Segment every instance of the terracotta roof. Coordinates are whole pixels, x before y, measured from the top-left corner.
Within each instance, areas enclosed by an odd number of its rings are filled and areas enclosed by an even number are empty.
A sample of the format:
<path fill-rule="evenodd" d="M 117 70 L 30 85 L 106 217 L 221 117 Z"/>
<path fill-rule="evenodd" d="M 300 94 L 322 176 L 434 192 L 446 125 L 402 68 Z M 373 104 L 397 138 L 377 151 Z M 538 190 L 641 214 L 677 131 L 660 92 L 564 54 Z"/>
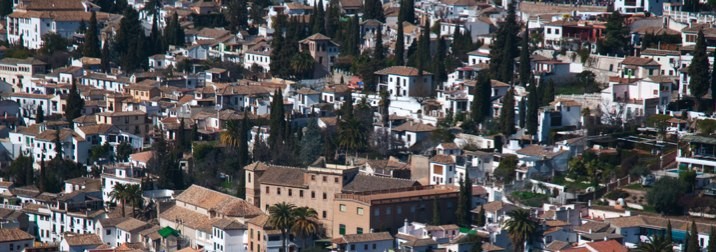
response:
<path fill-rule="evenodd" d="M 13 228 L 11 229 L 0 229 L 0 243 L 17 241 L 30 240 L 34 240 L 34 236 L 31 235 L 26 232 L 21 230 L 17 228 Z"/>
<path fill-rule="evenodd" d="M 445 164 L 455 164 L 455 160 L 452 156 L 448 155 L 445 155 L 440 154 L 436 155 L 430 159 L 431 162 Z"/>
<path fill-rule="evenodd" d="M 130 155 L 130 160 L 139 162 L 146 163 L 153 157 L 153 151 L 149 150 L 151 151 L 146 151 L 142 152 L 134 153 Z"/>
<path fill-rule="evenodd" d="M 396 131 L 423 132 L 431 132 L 437 129 L 433 126 L 428 124 L 416 123 L 411 122 L 407 122 L 391 130 Z"/>
<path fill-rule="evenodd" d="M 554 241 L 546 245 L 545 250 L 550 251 L 559 251 L 566 248 L 570 247 L 570 243 L 563 241 L 558 240 L 554 240 Z"/>
<path fill-rule="evenodd" d="M 382 75 L 390 75 L 411 76 L 419 76 L 419 70 L 416 68 L 404 66 L 392 66 L 375 72 L 375 74 Z M 423 71 L 423 75 L 432 75 L 432 74 L 426 71 Z"/>
<path fill-rule="evenodd" d="M 485 252 L 491 252 L 504 251 L 505 249 L 496 245 L 495 245 L 491 243 L 486 243 L 486 242 L 482 244 L 482 251 Z"/>
<path fill-rule="evenodd" d="M 617 241 L 613 240 L 609 240 L 607 241 L 603 241 L 587 243 L 586 246 L 592 248 L 591 251 L 596 252 L 628 252 L 628 249 Z"/>
<path fill-rule="evenodd" d="M 31 1 L 21 1 L 18 7 L 27 10 L 84 10 L 84 6 L 81 0 L 33 0 Z"/>
<path fill-rule="evenodd" d="M 644 58 L 631 56 L 627 56 L 621 63 L 625 65 L 647 66 L 660 66 L 660 64 L 652 59 L 650 58 Z"/>
<path fill-rule="evenodd" d="M 515 209 L 518 209 L 518 207 L 514 205 L 500 201 L 492 201 L 476 207 L 476 208 L 471 211 L 471 212 L 475 213 L 479 213 L 481 208 L 485 208 L 485 212 L 496 212 L 500 211 L 504 212 L 508 212 Z"/>
<path fill-rule="evenodd" d="M 322 91 L 323 92 L 343 93 L 350 92 L 351 89 L 346 85 L 342 84 L 336 84 L 332 85 L 326 85 Z"/>
<path fill-rule="evenodd" d="M 409 188 L 421 185 L 417 181 L 378 176 L 373 176 L 358 174 L 350 181 L 343 186 L 342 192 L 352 192 L 350 193 L 384 190 L 391 190 Z"/>
<path fill-rule="evenodd" d="M 211 231 L 213 222 L 209 217 L 200 213 L 175 205 L 163 211 L 159 214 L 159 218 L 161 218 L 173 222 L 177 220 L 181 220 L 183 225 L 191 228 L 209 232 Z"/>
<path fill-rule="evenodd" d="M 144 229 L 149 228 L 149 224 L 143 221 L 134 218 L 130 218 L 123 221 L 116 225 L 116 228 L 132 233 L 133 232 Z"/>
<path fill-rule="evenodd" d="M 506 83 L 505 83 L 498 80 L 493 80 L 495 79 L 491 80 L 491 86 L 492 88 L 505 87 L 509 87 L 510 85 Z"/>
<path fill-rule="evenodd" d="M 103 243 L 99 236 L 95 234 L 79 234 L 65 233 L 64 238 L 70 246 L 80 246 L 99 245 L 103 244 Z"/>
<path fill-rule="evenodd" d="M 588 221 L 579 226 L 574 226 L 573 229 L 574 230 L 578 232 L 590 233 L 591 232 L 602 232 L 608 229 L 609 227 L 609 223 L 593 221 Z"/>
<path fill-rule="evenodd" d="M 452 142 L 447 142 L 445 143 L 441 143 L 440 146 L 444 149 L 461 149 L 457 146 L 458 145 Z"/>
<path fill-rule="evenodd" d="M 345 235 L 342 237 L 331 240 L 336 244 L 345 244 L 356 243 L 371 242 L 380 241 L 393 240 L 392 235 L 388 232 L 380 232 L 379 233 L 375 233 L 353 234 Z"/>
<path fill-rule="evenodd" d="M 680 56 L 680 52 L 679 51 L 669 50 L 660 50 L 658 49 L 648 48 L 641 51 L 641 55 L 660 56 Z"/>
<path fill-rule="evenodd" d="M 545 147 L 538 145 L 533 144 L 525 147 L 516 151 L 517 154 L 536 157 L 552 158 L 566 152 L 566 150 L 557 151 L 557 152 L 553 151 L 551 148 Z"/>
<path fill-rule="evenodd" d="M 268 219 L 269 221 L 269 216 L 266 214 L 261 214 L 257 216 L 248 220 L 247 219 L 247 223 L 255 225 L 261 227 L 265 229 L 270 228 L 268 229 L 272 228 L 269 224 Z"/>
<path fill-rule="evenodd" d="M 226 194 L 215 191 L 197 185 L 193 185 L 176 197 L 176 200 L 216 211 L 217 213 L 232 217 L 254 217 L 261 213 L 261 210 L 245 201 L 242 199 Z"/>
<path fill-rule="evenodd" d="M 114 126 L 110 124 L 98 124 L 96 125 L 91 125 L 79 127 L 79 131 L 80 129 L 85 135 L 85 136 L 89 135 L 106 134 L 112 132 L 110 131 L 117 132 L 120 130 Z"/>
<path fill-rule="evenodd" d="M 115 217 L 113 218 L 104 218 L 99 220 L 99 222 L 102 226 L 104 228 L 112 227 L 116 227 L 119 223 L 121 223 L 131 217 Z"/>
<path fill-rule="evenodd" d="M 268 169 L 266 169 L 262 176 L 258 179 L 261 184 L 277 185 L 293 187 L 307 187 L 304 180 L 306 169 L 293 167 L 269 166 L 268 165 Z"/>
<path fill-rule="evenodd" d="M 245 230 L 247 229 L 246 225 L 243 224 L 235 220 L 226 218 L 222 218 L 215 221 L 214 220 L 213 226 L 222 230 Z"/>
<path fill-rule="evenodd" d="M 256 85 L 230 85 L 216 90 L 216 95 L 248 95 L 252 96 L 259 95 L 270 95 L 270 90 L 262 86 Z"/>
<path fill-rule="evenodd" d="M 342 8 L 346 9 L 350 9 L 361 8 L 363 5 L 363 1 L 359 0 L 340 0 L 340 4 Z"/>

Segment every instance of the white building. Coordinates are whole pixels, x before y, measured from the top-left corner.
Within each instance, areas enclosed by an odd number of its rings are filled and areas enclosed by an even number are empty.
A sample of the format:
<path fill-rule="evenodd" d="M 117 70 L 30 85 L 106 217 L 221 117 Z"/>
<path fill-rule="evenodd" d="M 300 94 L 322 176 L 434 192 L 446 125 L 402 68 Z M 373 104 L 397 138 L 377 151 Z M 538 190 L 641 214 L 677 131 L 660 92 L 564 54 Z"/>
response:
<path fill-rule="evenodd" d="M 214 222 L 212 226 L 212 231 L 213 251 L 220 252 L 246 252 L 246 245 L 248 242 L 248 236 L 246 235 L 247 227 L 246 225 L 232 219 L 226 219 Z"/>
<path fill-rule="evenodd" d="M 251 70 L 254 65 L 260 67 L 263 72 L 270 72 L 271 53 L 272 49 L 269 43 L 265 41 L 260 41 L 251 47 L 244 53 L 244 57 L 243 64 L 245 69 Z"/>
<path fill-rule="evenodd" d="M 388 232 L 381 232 L 379 233 L 349 234 L 332 240 L 332 242 L 338 251 L 353 252 L 382 252 L 394 250 L 394 243 L 393 236 Z"/>
<path fill-rule="evenodd" d="M 417 69 L 412 67 L 400 66 L 393 66 L 375 72 L 379 79 L 378 84 L 378 92 L 384 90 L 388 92 L 391 98 L 398 97 L 426 97 L 433 93 L 434 89 L 432 81 L 432 73 L 425 71 L 421 72 Z"/>
<path fill-rule="evenodd" d="M 0 228 L 0 251 L 22 251 L 25 249 L 34 247 L 34 237 L 26 232 L 21 230 L 17 228 Z"/>
<path fill-rule="evenodd" d="M 100 175 L 102 180 L 102 198 L 104 202 L 110 202 L 111 200 L 110 194 L 114 189 L 115 186 L 119 184 L 124 185 L 141 185 L 142 179 L 145 173 L 144 169 L 139 167 L 129 166 L 117 164 L 113 166 L 107 167 L 103 170 L 102 174 Z"/>

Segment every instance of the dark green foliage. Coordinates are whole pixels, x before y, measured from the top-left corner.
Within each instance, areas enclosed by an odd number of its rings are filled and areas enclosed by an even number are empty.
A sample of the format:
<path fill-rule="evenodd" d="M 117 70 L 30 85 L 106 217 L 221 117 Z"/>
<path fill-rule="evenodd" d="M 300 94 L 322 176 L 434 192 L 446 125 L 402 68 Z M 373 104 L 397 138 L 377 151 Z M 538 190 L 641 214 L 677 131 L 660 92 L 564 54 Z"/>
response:
<path fill-rule="evenodd" d="M 416 59 L 418 62 L 418 67 L 419 75 L 422 75 L 424 70 L 429 66 L 429 62 L 431 57 L 430 46 L 430 32 L 429 25 L 430 23 L 428 18 L 428 20 L 423 27 L 421 37 L 419 41 L 418 54 Z"/>
<path fill-rule="evenodd" d="M 628 40 L 629 28 L 624 24 L 624 20 L 622 16 L 618 11 L 613 11 L 609 17 L 608 17 L 604 34 L 604 38 L 597 42 L 597 49 L 600 54 L 619 55 L 624 55 L 628 53 Z"/>
<path fill-rule="evenodd" d="M 308 123 L 304 130 L 304 134 L 301 140 L 300 156 L 304 165 L 312 164 L 322 153 L 322 149 L 323 141 L 321 131 L 317 123 L 317 119 L 309 119 Z"/>
<path fill-rule="evenodd" d="M 479 48 L 481 44 L 479 43 L 474 43 L 471 36 L 471 32 L 468 30 L 461 31 L 460 26 L 457 24 L 453 32 L 453 41 L 451 47 L 451 53 L 449 58 L 453 58 L 462 62 L 466 62 L 468 59 L 468 53 L 475 50 Z M 453 71 L 457 64 L 453 63 L 447 64 L 446 62 L 448 72 Z"/>
<path fill-rule="evenodd" d="M 276 153 L 276 151 L 279 147 L 279 145 L 283 145 L 286 137 L 286 131 L 287 125 L 285 116 L 285 112 L 282 93 L 281 88 L 274 91 L 272 99 L 269 123 L 270 130 L 270 134 L 268 140 L 268 144 L 270 148 L 275 155 L 283 155 L 283 153 Z"/>
<path fill-rule="evenodd" d="M 541 101 L 543 106 L 546 106 L 553 101 L 554 101 L 555 97 L 555 92 L 554 81 L 550 80 L 546 81 L 546 84 L 543 90 L 543 93 Z"/>
<path fill-rule="evenodd" d="M 122 141 L 116 148 L 116 153 L 117 161 L 121 162 L 125 162 L 129 161 L 129 158 L 133 151 L 132 148 L 131 144 L 125 141 Z"/>
<path fill-rule="evenodd" d="M 533 135 L 537 133 L 537 129 L 539 125 L 538 122 L 538 114 L 540 103 L 539 99 L 540 97 L 536 85 L 537 84 L 533 82 L 528 85 L 527 109 L 526 114 L 526 125 L 528 133 Z"/>
<path fill-rule="evenodd" d="M 698 233 L 697 226 L 694 220 L 692 220 L 692 222 L 690 226 L 690 230 L 689 237 L 687 240 L 687 245 L 686 252 L 700 252 L 701 250 L 699 243 Z"/>
<path fill-rule="evenodd" d="M 672 226 L 670 220 L 668 220 L 667 225 L 667 227 L 665 231 L 665 238 L 668 243 L 673 243 L 672 232 Z"/>
<path fill-rule="evenodd" d="M 257 1 L 253 1 L 251 4 L 249 12 L 249 16 L 252 22 L 252 26 L 256 27 L 264 23 L 265 21 L 263 20 L 264 12 L 261 5 L 257 4 Z"/>
<path fill-rule="evenodd" d="M 665 44 L 674 45 L 681 44 L 682 40 L 681 35 L 672 35 L 666 34 L 656 35 L 653 33 L 646 33 L 641 40 L 641 44 L 642 48 L 652 48 L 657 47 L 660 45 L 667 45 Z"/>
<path fill-rule="evenodd" d="M 467 212 L 464 211 L 466 207 L 465 206 L 467 203 L 462 196 L 462 192 L 464 191 L 465 183 L 463 178 L 459 178 L 459 195 L 456 209 L 455 214 L 457 222 L 456 224 L 461 227 L 465 227 L 470 224 L 463 221 L 465 220 L 465 216 L 470 214 L 471 213 Z"/>
<path fill-rule="evenodd" d="M 405 64 L 404 59 L 405 61 L 405 54 L 404 56 L 405 46 L 404 48 L 405 43 L 404 38 L 404 29 L 403 25 L 402 20 L 399 19 L 398 23 L 397 34 L 395 52 L 395 65 L 401 66 Z"/>
<path fill-rule="evenodd" d="M 174 12 L 171 18 L 167 24 L 164 30 L 164 37 L 166 45 L 184 46 L 185 42 L 185 35 L 184 30 L 181 26 L 176 12 Z"/>
<path fill-rule="evenodd" d="M 519 113 L 518 124 L 520 128 L 524 128 L 526 123 L 526 101 L 523 99 L 518 102 L 518 109 Z"/>
<path fill-rule="evenodd" d="M 152 26 L 148 43 L 148 47 L 149 52 L 146 54 L 150 56 L 157 54 L 163 54 L 166 50 L 164 40 L 160 31 L 159 30 L 158 25 L 157 16 L 154 16 L 152 23 Z"/>
<path fill-rule="evenodd" d="M 186 151 L 191 148 L 190 147 L 190 141 L 188 141 L 186 134 L 185 123 L 183 117 L 182 119 L 181 117 L 179 126 L 175 133 L 175 145 L 177 149 L 177 151 L 182 152 Z"/>
<path fill-rule="evenodd" d="M 516 13 L 514 4 L 510 4 L 508 7 L 508 13 L 506 18 L 496 33 L 494 41 L 491 45 L 490 56 L 490 72 L 493 76 L 493 78 L 508 83 L 512 81 L 514 68 L 514 59 L 519 51 L 517 47 L 517 34 L 519 27 L 516 21 Z"/>
<path fill-rule="evenodd" d="M 330 0 L 327 11 L 325 15 L 324 27 L 325 35 L 332 38 L 336 36 L 336 32 L 338 31 L 340 22 L 341 12 L 340 2 L 337 0 Z M 355 26 L 360 26 L 357 15 L 354 14 Z M 359 40 L 359 34 L 355 39 Z"/>
<path fill-rule="evenodd" d="M 708 69 L 710 68 L 706 49 L 706 42 L 703 31 L 699 30 L 693 54 L 693 58 L 690 65 L 688 67 L 688 75 L 690 76 L 689 85 L 689 89 L 696 102 L 696 108 L 699 110 L 704 110 L 701 103 L 703 96 L 707 94 L 710 86 L 709 75 Z"/>
<path fill-rule="evenodd" d="M 225 18 L 229 24 L 229 29 L 233 32 L 231 33 L 236 33 L 241 30 L 248 28 L 248 21 L 249 15 L 248 8 L 248 4 L 246 0 L 231 0 L 228 4 L 227 10 L 225 13 Z"/>
<path fill-rule="evenodd" d="M 119 54 L 120 60 L 120 64 L 124 71 L 132 72 L 143 67 L 146 65 L 147 49 L 145 44 L 146 40 L 143 29 L 140 22 L 138 13 L 133 8 L 127 8 L 124 12 L 124 16 L 121 20 L 119 30 L 116 37 L 114 50 Z"/>
<path fill-rule="evenodd" d="M 427 62 L 432 62 L 432 67 L 434 82 L 438 84 L 438 88 L 443 88 L 443 82 L 447 81 L 447 72 L 445 62 L 447 55 L 446 56 L 447 47 L 446 42 L 441 35 L 438 40 L 436 54 L 434 58 L 429 58 Z"/>
<path fill-rule="evenodd" d="M 459 201 L 462 201 L 462 212 L 464 212 L 461 217 L 463 218 L 459 221 L 465 226 L 470 227 L 472 223 L 472 212 L 471 214 L 472 206 L 472 202 L 473 194 L 472 196 L 473 183 L 470 177 L 468 168 L 467 170 L 466 168 L 465 177 L 462 182 L 463 182 L 462 190 L 459 193 Z"/>
<path fill-rule="evenodd" d="M 80 117 L 84 108 L 84 101 L 80 95 L 78 91 L 76 83 L 72 82 L 72 88 L 71 88 L 67 97 L 67 104 L 65 112 L 65 117 L 70 124 L 72 124 L 74 119 Z"/>
<path fill-rule="evenodd" d="M 44 113 L 43 106 L 37 106 L 36 117 L 35 121 L 36 123 L 40 123 L 44 122 L 44 117 L 45 117 Z"/>
<path fill-rule="evenodd" d="M 494 175 L 496 177 L 501 181 L 506 183 L 510 183 L 514 179 L 515 175 L 515 170 L 517 167 L 518 159 L 517 161 L 517 156 L 513 155 L 507 155 L 502 157 L 498 166 L 495 170 Z M 495 146 L 499 146 L 496 143 Z"/>
<path fill-rule="evenodd" d="M 62 191 L 64 187 L 64 181 L 68 179 L 80 177 L 86 175 L 86 170 L 84 166 L 69 160 L 58 158 L 54 158 L 47 163 L 47 167 L 42 169 L 41 173 L 44 173 L 43 178 L 39 181 L 43 184 L 37 188 L 41 187 L 43 192 L 58 193 Z"/>
<path fill-rule="evenodd" d="M 170 189 L 179 190 L 185 188 L 184 179 L 184 173 L 179 166 L 179 158 L 181 157 L 181 153 L 175 149 L 169 147 L 163 138 L 159 138 L 153 143 L 152 148 L 154 155 L 148 165 L 148 170 L 159 176 L 158 184 L 161 189 Z"/>
<path fill-rule="evenodd" d="M 325 12 L 324 7 L 323 0 L 319 0 L 318 4 L 314 6 L 314 11 L 315 17 L 316 18 L 311 21 L 312 27 L 312 33 L 320 33 L 325 34 L 325 24 L 324 26 L 325 18 Z"/>
<path fill-rule="evenodd" d="M 86 23 L 83 18 L 80 22 L 79 27 L 77 31 L 80 34 L 82 34 L 86 33 L 87 29 L 87 27 Z"/>
<path fill-rule="evenodd" d="M 94 162 L 99 161 L 102 159 L 109 160 L 111 160 L 113 152 L 112 151 L 112 147 L 107 143 L 109 142 L 105 142 L 105 144 L 101 145 L 97 145 L 93 146 L 90 150 L 90 162 Z"/>
<path fill-rule="evenodd" d="M 365 0 L 364 5 L 363 16 L 364 20 L 374 19 L 378 20 L 382 22 L 385 22 L 385 17 L 383 9 L 382 0 Z"/>
<path fill-rule="evenodd" d="M 487 222 L 485 211 L 483 207 L 481 207 L 477 217 L 476 223 L 478 227 L 482 227 L 486 225 L 486 220 Z"/>
<path fill-rule="evenodd" d="M 33 161 L 31 156 L 20 155 L 19 157 L 12 161 L 12 162 L 8 168 L 2 170 L 2 177 L 7 178 L 14 182 L 15 186 L 19 187 L 33 184 L 34 180 L 33 176 Z"/>
<path fill-rule="evenodd" d="M 682 214 L 682 209 L 678 202 L 679 199 L 687 190 L 686 186 L 678 179 L 669 177 L 663 177 L 654 183 L 651 189 L 647 193 L 647 200 L 649 204 L 653 206 L 657 212 L 667 214 Z"/>
<path fill-rule="evenodd" d="M 441 225 L 441 218 L 440 220 L 441 209 L 437 199 L 437 197 L 436 196 L 433 200 L 432 213 L 433 213 L 431 223 L 433 225 Z"/>
<path fill-rule="evenodd" d="M 490 117 L 492 109 L 491 94 L 492 90 L 491 86 L 491 82 L 489 78 L 489 74 L 485 71 L 478 72 L 478 79 L 475 86 L 473 94 L 473 100 L 471 104 L 471 116 L 472 121 L 478 124 L 483 122 L 486 118 Z"/>
<path fill-rule="evenodd" d="M 96 12 L 92 12 L 89 22 L 89 26 L 85 34 L 85 41 L 83 46 L 83 50 L 82 54 L 86 57 L 94 57 L 96 58 L 101 56 L 98 26 L 96 16 Z"/>
<path fill-rule="evenodd" d="M 683 171 L 679 172 L 679 180 L 681 184 L 685 187 L 687 193 L 690 193 L 694 191 L 696 187 L 696 181 L 697 175 L 696 171 L 692 170 L 685 170 L 687 171 Z"/>
<path fill-rule="evenodd" d="M 42 55 L 48 55 L 48 56 L 60 51 L 66 51 L 69 44 L 68 40 L 64 38 L 58 34 L 51 32 L 43 35 L 42 38 L 44 43 L 43 44 L 39 51 Z"/>
<path fill-rule="evenodd" d="M 416 24 L 415 5 L 415 4 L 414 0 L 401 0 L 400 2 L 400 6 L 398 20 L 400 21 L 404 21 L 408 22 L 412 24 Z"/>
<path fill-rule="evenodd" d="M 521 85 L 527 85 L 531 79 L 531 62 L 530 57 L 531 53 L 529 47 L 529 27 L 527 26 L 524 32 L 520 42 L 520 53 L 519 72 L 519 76 Z"/>
<path fill-rule="evenodd" d="M 0 0 L 0 16 L 2 16 L 4 17 L 12 13 L 13 11 L 13 0 Z"/>
<path fill-rule="evenodd" d="M 107 40 L 105 40 L 102 48 L 101 55 L 101 68 L 102 72 L 107 73 L 109 73 L 111 69 L 111 65 L 110 63 L 111 59 L 109 47 L 111 43 Z"/>
<path fill-rule="evenodd" d="M 515 106 L 514 91 L 513 89 L 509 89 L 503 98 L 502 107 L 500 115 L 500 127 L 501 133 L 507 137 L 515 133 Z"/>

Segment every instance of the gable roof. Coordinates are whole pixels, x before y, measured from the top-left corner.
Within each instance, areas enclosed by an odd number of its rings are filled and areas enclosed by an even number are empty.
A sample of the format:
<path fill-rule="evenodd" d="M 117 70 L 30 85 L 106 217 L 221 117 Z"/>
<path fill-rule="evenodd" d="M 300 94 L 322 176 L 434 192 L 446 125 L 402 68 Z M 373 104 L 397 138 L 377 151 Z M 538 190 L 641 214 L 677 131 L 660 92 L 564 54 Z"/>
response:
<path fill-rule="evenodd" d="M 416 181 L 411 180 L 377 176 L 370 176 L 361 174 L 357 174 L 353 179 L 343 186 L 342 192 L 363 192 L 383 190 L 399 189 L 408 188 L 421 185 Z"/>
<path fill-rule="evenodd" d="M 197 185 L 193 185 L 187 189 L 176 197 L 176 201 L 180 201 L 211 210 L 213 210 L 221 214 L 232 217 L 254 217 L 261 213 L 261 210 L 245 201 L 242 199 L 212 190 Z"/>
<path fill-rule="evenodd" d="M 390 75 L 411 76 L 419 76 L 419 71 L 417 68 L 405 66 L 391 66 L 375 72 L 375 74 L 382 75 Z M 423 71 L 423 75 L 432 75 L 432 73 L 425 71 Z"/>
<path fill-rule="evenodd" d="M 103 243 L 99 236 L 95 234 L 79 234 L 65 233 L 64 238 L 69 245 L 72 246 L 82 246 L 95 245 L 99 245 L 103 244 Z"/>
<path fill-rule="evenodd" d="M 31 235 L 26 232 L 21 230 L 18 228 L 13 228 L 11 229 L 0 229 L 0 243 L 17 241 L 28 240 L 34 240 L 34 236 Z"/>
<path fill-rule="evenodd" d="M 280 185 L 284 186 L 297 187 L 307 187 L 304 181 L 304 176 L 306 169 L 299 168 L 293 167 L 271 166 L 269 165 L 262 176 L 258 179 L 261 184 Z"/>
<path fill-rule="evenodd" d="M 392 129 L 394 131 L 400 131 L 419 132 L 431 132 L 437 129 L 433 126 L 428 124 L 409 122 L 405 122 L 407 123 L 404 123 L 399 126 Z"/>
<path fill-rule="evenodd" d="M 332 242 L 336 244 L 340 244 L 361 243 L 365 242 L 386 241 L 392 241 L 393 239 L 392 235 L 388 232 L 378 232 L 380 233 L 375 233 L 353 234 L 349 234 L 339 238 L 333 239 Z"/>
<path fill-rule="evenodd" d="M 660 64 L 652 59 L 650 58 L 644 58 L 631 56 L 627 56 L 622 62 L 622 64 L 626 65 L 647 66 L 660 66 Z"/>

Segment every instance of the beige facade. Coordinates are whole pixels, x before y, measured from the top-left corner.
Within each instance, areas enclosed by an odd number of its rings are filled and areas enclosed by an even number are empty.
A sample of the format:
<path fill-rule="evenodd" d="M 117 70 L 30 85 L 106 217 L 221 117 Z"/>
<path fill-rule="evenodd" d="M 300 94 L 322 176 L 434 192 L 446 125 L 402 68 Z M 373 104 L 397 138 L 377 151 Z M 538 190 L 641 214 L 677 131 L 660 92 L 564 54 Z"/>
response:
<path fill-rule="evenodd" d="M 141 136 L 145 136 L 149 129 L 149 125 L 147 117 L 145 112 L 141 111 L 126 111 L 122 112 L 108 112 L 100 113 L 96 114 L 96 124 L 109 124 L 113 125 L 117 127 L 121 130 L 133 134 Z"/>
<path fill-rule="evenodd" d="M 460 189 L 451 185 L 441 185 L 439 186 L 427 186 L 399 191 L 386 191 L 367 192 L 359 194 L 337 194 L 333 204 L 334 219 L 331 237 L 339 237 L 346 234 L 353 234 L 374 232 L 387 231 L 394 232 L 403 225 L 405 220 L 411 221 L 428 222 L 432 220 L 435 199 L 439 207 L 441 221 L 445 223 L 452 223 L 456 222 L 455 213 Z"/>

